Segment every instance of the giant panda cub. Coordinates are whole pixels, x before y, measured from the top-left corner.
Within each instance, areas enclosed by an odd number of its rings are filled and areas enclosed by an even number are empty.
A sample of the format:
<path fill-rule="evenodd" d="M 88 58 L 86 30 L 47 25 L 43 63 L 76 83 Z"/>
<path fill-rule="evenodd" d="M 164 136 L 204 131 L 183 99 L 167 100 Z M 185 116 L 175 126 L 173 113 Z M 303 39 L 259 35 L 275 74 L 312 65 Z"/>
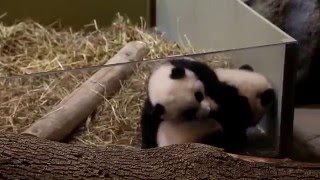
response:
<path fill-rule="evenodd" d="M 227 91 L 237 91 L 236 96 L 233 95 L 236 93 L 227 93 L 223 96 L 224 100 L 219 103 L 219 111 L 215 112 L 214 116 L 223 128 L 224 134 L 224 148 L 230 152 L 237 152 L 242 150 L 246 146 L 247 140 L 246 132 L 249 127 L 256 126 L 261 120 L 268 110 L 269 111 L 276 99 L 275 91 L 270 81 L 263 75 L 254 71 L 252 67 L 248 65 L 244 65 L 237 69 L 216 68 L 215 72 L 220 82 L 224 84 L 225 89 L 230 89 Z"/>
<path fill-rule="evenodd" d="M 207 96 L 205 84 L 198 78 L 205 66 L 202 63 L 185 59 L 172 59 L 158 66 L 151 74 L 147 81 L 147 97 L 142 112 L 141 120 L 142 148 L 151 148 L 183 143 L 200 142 L 208 136 L 220 132 L 221 128 L 217 122 L 213 118 L 209 118 L 210 112 L 219 108 L 215 101 Z M 213 75 L 211 83 L 213 85 L 218 82 L 216 76 Z M 204 78 L 210 78 L 209 76 Z"/>
<path fill-rule="evenodd" d="M 271 105 L 275 102 L 276 98 L 275 91 L 270 81 L 263 75 L 257 72 L 255 72 L 253 68 L 249 65 L 242 65 L 237 69 L 215 68 L 215 72 L 218 77 L 219 81 L 224 83 L 228 86 L 235 88 L 238 91 L 239 95 L 245 97 L 248 101 L 250 106 L 249 107 L 251 112 L 251 116 L 250 121 L 251 126 L 257 125 L 268 110 L 269 110 Z"/>

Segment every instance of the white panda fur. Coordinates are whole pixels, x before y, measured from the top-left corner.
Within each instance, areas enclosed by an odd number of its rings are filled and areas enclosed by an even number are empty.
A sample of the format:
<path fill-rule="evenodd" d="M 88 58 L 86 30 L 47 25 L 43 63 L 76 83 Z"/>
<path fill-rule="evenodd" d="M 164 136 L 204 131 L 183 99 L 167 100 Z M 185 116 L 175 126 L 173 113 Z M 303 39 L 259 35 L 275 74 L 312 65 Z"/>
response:
<path fill-rule="evenodd" d="M 147 82 L 147 97 L 142 112 L 141 123 L 142 141 L 141 148 L 150 148 L 175 144 L 193 142 L 197 141 L 211 132 L 214 133 L 220 129 L 221 129 L 213 119 L 208 117 L 210 112 L 219 108 L 216 102 L 205 94 L 205 88 L 203 82 L 198 77 L 195 71 L 184 67 L 184 62 L 180 61 L 176 64 L 172 61 L 169 61 L 162 64 L 152 71 Z M 170 76 L 173 70 L 178 67 L 184 69 L 185 74 L 183 78 L 171 78 Z M 184 111 L 188 110 L 189 108 L 193 108 L 197 110 L 195 117 L 191 116 L 194 119 L 186 119 L 183 115 Z M 195 97 L 195 92 L 201 92 L 203 98 L 199 104 Z M 188 61 L 186 66 L 192 68 L 194 64 L 190 65 Z M 158 107 L 160 110 L 156 112 Z"/>
<path fill-rule="evenodd" d="M 199 91 L 204 94 L 204 87 L 202 83 L 191 70 L 185 69 L 185 77 L 180 79 L 173 79 L 169 78 L 170 73 L 174 67 L 171 63 L 166 63 L 162 65 L 152 73 L 149 79 L 148 88 L 148 94 L 152 105 L 160 104 L 166 108 L 166 112 L 162 116 L 161 118 L 173 121 L 180 120 L 180 113 L 187 108 L 192 107 L 197 107 L 200 105 L 199 111 L 196 116 L 200 118 L 208 116 L 210 110 L 217 108 L 217 104 L 211 99 L 204 95 L 204 101 L 203 99 L 200 104 L 195 100 L 194 95 L 195 92 Z"/>
<path fill-rule="evenodd" d="M 191 121 L 186 122 L 182 122 L 166 121 L 161 122 L 158 130 L 157 137 L 158 146 L 161 147 L 176 144 L 201 142 L 201 138 L 214 132 L 216 133 L 221 132 L 223 130 L 219 123 L 213 119 L 207 118 L 203 119 L 199 119 Z"/>

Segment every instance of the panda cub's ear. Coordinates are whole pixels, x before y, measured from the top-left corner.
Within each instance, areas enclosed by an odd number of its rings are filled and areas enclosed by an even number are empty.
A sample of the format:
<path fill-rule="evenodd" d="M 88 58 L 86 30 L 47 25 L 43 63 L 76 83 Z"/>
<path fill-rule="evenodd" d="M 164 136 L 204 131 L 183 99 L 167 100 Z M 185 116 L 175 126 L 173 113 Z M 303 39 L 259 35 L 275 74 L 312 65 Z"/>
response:
<path fill-rule="evenodd" d="M 247 64 L 243 64 L 245 65 L 240 66 L 239 69 L 248 71 L 252 72 L 255 70 L 252 68 L 253 67 Z"/>
<path fill-rule="evenodd" d="M 170 78 L 175 79 L 180 79 L 184 77 L 185 77 L 185 69 L 180 67 L 174 67 L 171 72 L 170 77 Z"/>

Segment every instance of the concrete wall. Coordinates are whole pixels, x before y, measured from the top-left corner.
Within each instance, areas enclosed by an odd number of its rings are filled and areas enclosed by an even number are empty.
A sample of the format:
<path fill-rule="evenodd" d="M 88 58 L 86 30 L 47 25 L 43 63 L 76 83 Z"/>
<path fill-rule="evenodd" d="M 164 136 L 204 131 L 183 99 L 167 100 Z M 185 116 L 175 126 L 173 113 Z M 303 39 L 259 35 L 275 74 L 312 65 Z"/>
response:
<path fill-rule="evenodd" d="M 29 18 L 48 24 L 59 19 L 65 24 L 73 26 L 75 28 L 79 28 L 86 24 L 91 23 L 95 18 L 99 25 L 108 25 L 112 20 L 115 16 L 115 14 L 119 11 L 122 15 L 126 14 L 134 21 L 139 21 L 140 16 L 147 18 L 147 0 L 137 0 L 133 1 L 123 0 L 108 0 L 104 1 L 100 0 L 54 0 L 49 1 L 41 0 L 0 0 L 0 15 L 7 12 L 7 16 L 0 20 L 6 23 L 12 23 L 18 20 Z"/>

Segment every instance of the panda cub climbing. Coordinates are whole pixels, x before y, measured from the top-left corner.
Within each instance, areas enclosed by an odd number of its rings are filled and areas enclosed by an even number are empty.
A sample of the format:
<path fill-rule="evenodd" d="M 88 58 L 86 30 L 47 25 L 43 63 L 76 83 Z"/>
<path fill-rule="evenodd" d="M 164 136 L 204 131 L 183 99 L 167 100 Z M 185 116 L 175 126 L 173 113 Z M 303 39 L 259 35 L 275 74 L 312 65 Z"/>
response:
<path fill-rule="evenodd" d="M 210 112 L 218 108 L 218 106 L 215 101 L 206 95 L 206 89 L 204 83 L 199 79 L 199 75 L 192 68 L 203 66 L 199 62 L 180 59 L 174 59 L 164 63 L 152 72 L 147 82 L 147 98 L 144 105 L 141 118 L 142 148 L 149 148 L 169 145 L 174 144 L 193 142 L 200 142 L 207 136 L 221 131 L 221 128 L 215 120 L 209 117 Z M 218 81 L 216 77 L 216 81 L 212 81 L 212 85 Z"/>

